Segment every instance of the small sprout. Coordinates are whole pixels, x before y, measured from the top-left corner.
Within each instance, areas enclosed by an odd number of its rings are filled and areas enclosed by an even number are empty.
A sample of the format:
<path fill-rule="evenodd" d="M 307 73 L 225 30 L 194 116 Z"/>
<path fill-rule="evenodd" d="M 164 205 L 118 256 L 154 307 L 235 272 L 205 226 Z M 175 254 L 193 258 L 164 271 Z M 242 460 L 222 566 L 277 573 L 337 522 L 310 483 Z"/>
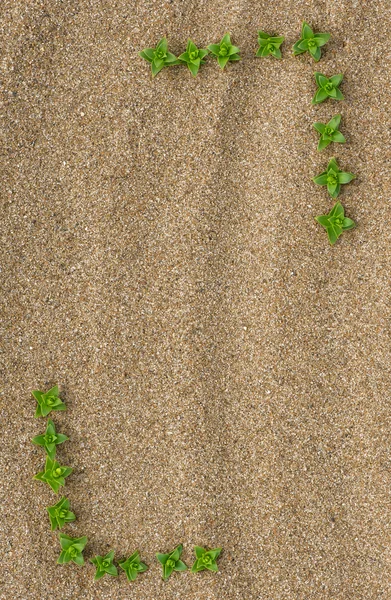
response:
<path fill-rule="evenodd" d="M 258 41 L 259 47 L 256 53 L 256 57 L 265 57 L 272 54 L 276 58 L 281 58 L 282 56 L 280 48 L 281 44 L 283 43 L 285 38 L 283 36 L 273 37 L 266 33 L 262 31 L 258 31 Z"/>
<path fill-rule="evenodd" d="M 180 63 L 173 53 L 168 52 L 168 44 L 167 40 L 164 36 L 158 43 L 155 48 L 147 48 L 140 52 L 139 51 L 139 55 L 150 63 L 151 63 L 152 76 L 154 77 L 165 67 L 172 66 L 180 64 Z"/>
<path fill-rule="evenodd" d="M 32 440 L 32 443 L 44 447 L 47 454 L 51 459 L 54 459 L 56 452 L 56 445 L 60 444 L 64 442 L 69 439 L 66 435 L 57 433 L 56 432 L 54 424 L 52 420 L 48 419 L 46 431 L 44 435 L 35 436 Z"/>
<path fill-rule="evenodd" d="M 119 561 L 119 566 L 125 571 L 128 581 L 134 581 L 137 577 L 138 573 L 145 572 L 148 568 L 146 564 L 140 561 L 139 553 L 136 551 L 130 556 L 126 559 Z"/>
<path fill-rule="evenodd" d="M 321 47 L 323 46 L 329 41 L 330 37 L 329 33 L 314 33 L 310 26 L 305 22 L 303 22 L 302 29 L 301 38 L 294 44 L 293 49 L 293 54 L 296 56 L 305 52 L 308 51 L 316 62 L 320 61 L 321 55 Z"/>
<path fill-rule="evenodd" d="M 66 497 L 62 497 L 60 501 L 56 504 L 52 506 L 45 508 L 48 512 L 51 525 L 51 530 L 61 529 L 65 523 L 75 521 L 76 517 L 73 512 L 69 511 L 70 503 Z"/>
<path fill-rule="evenodd" d="M 183 545 L 178 545 L 173 551 L 167 554 L 163 554 L 157 553 L 156 556 L 157 559 L 161 564 L 163 568 L 163 572 L 162 574 L 163 580 L 167 580 L 169 578 L 173 571 L 183 571 L 187 570 L 187 567 L 180 559 L 183 549 Z"/>
<path fill-rule="evenodd" d="M 351 219 L 344 216 L 344 209 L 338 200 L 329 214 L 315 217 L 316 221 L 322 225 L 327 231 L 329 241 L 331 245 L 334 245 L 337 240 L 344 231 L 351 229 L 355 227 L 355 222 Z"/>
<path fill-rule="evenodd" d="M 196 45 L 189 39 L 188 42 L 186 52 L 182 54 L 178 57 L 178 60 L 183 63 L 187 64 L 188 67 L 193 76 L 196 76 L 201 64 L 204 64 L 204 59 L 208 53 L 208 49 L 198 49 Z"/>
<path fill-rule="evenodd" d="M 46 417 L 52 410 L 57 411 L 65 411 L 66 407 L 65 405 L 58 396 L 59 393 L 58 386 L 55 386 L 45 393 L 38 390 L 32 391 L 32 394 L 36 400 L 38 404 L 35 414 L 35 417 L 39 417 L 41 416 Z"/>
<path fill-rule="evenodd" d="M 239 61 L 240 59 L 239 53 L 241 51 L 238 47 L 231 45 L 230 34 L 226 33 L 219 44 L 210 44 L 207 48 L 217 59 L 220 67 L 222 70 L 226 66 L 227 62 Z"/>
<path fill-rule="evenodd" d="M 59 534 L 59 539 L 62 550 L 60 555 L 57 561 L 58 564 L 65 564 L 71 561 L 75 563 L 80 566 L 84 564 L 84 558 L 82 553 L 87 543 L 87 537 L 73 538 L 62 533 Z"/>
<path fill-rule="evenodd" d="M 96 566 L 96 571 L 94 579 L 95 581 L 101 579 L 106 573 L 113 576 L 117 576 L 118 572 L 116 567 L 113 563 L 114 556 L 115 552 L 114 549 L 104 556 L 96 556 L 89 561 Z"/>
<path fill-rule="evenodd" d="M 343 100 L 344 98 L 341 92 L 338 87 L 342 81 L 344 75 L 340 74 L 335 75 L 330 78 L 325 77 L 325 76 L 318 72 L 315 72 L 315 79 L 318 86 L 318 89 L 314 96 L 312 100 L 312 104 L 318 104 L 324 101 L 329 97 L 335 100 Z"/>
<path fill-rule="evenodd" d="M 331 142 L 343 143 L 347 142 L 345 138 L 338 128 L 341 120 L 341 115 L 337 114 L 326 124 L 318 122 L 314 123 L 313 126 L 318 132 L 321 136 L 318 144 L 318 151 L 320 151 L 327 147 Z"/>
<path fill-rule="evenodd" d="M 52 460 L 48 455 L 46 458 L 45 471 L 37 473 L 34 477 L 34 479 L 47 483 L 51 487 L 56 494 L 61 486 L 65 486 L 65 478 L 71 473 L 73 469 L 68 467 L 64 467 L 60 466 L 56 460 Z"/>
<path fill-rule="evenodd" d="M 331 158 L 327 166 L 327 170 L 322 173 L 312 180 L 317 184 L 323 186 L 327 186 L 328 193 L 331 197 L 336 198 L 340 191 L 341 185 L 346 184 L 353 180 L 356 177 L 352 173 L 340 171 L 337 162 L 335 158 Z"/>
<path fill-rule="evenodd" d="M 194 551 L 196 556 L 196 560 L 192 567 L 191 572 L 195 573 L 206 569 L 211 571 L 218 572 L 218 567 L 216 561 L 222 550 L 222 548 L 218 548 L 209 550 L 201 547 L 195 546 Z"/>

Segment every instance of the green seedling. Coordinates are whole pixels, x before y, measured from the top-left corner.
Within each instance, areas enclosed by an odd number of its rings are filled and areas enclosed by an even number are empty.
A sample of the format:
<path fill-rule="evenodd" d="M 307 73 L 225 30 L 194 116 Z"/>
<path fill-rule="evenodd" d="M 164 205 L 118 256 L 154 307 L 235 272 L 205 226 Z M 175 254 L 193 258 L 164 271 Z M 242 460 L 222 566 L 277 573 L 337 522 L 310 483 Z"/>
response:
<path fill-rule="evenodd" d="M 195 546 L 194 551 L 196 556 L 196 560 L 192 567 L 191 572 L 195 573 L 206 569 L 214 572 L 218 572 L 218 567 L 216 561 L 222 550 L 222 548 L 218 548 L 209 550 L 201 547 Z"/>
<path fill-rule="evenodd" d="M 84 564 L 84 558 L 82 553 L 87 543 L 87 537 L 73 538 L 64 534 L 60 533 L 59 535 L 59 539 L 62 550 L 60 555 L 57 561 L 58 564 L 65 564 L 71 562 L 71 561 L 80 566 Z"/>
<path fill-rule="evenodd" d="M 329 41 L 330 37 L 330 33 L 314 33 L 310 26 L 305 22 L 303 22 L 302 27 L 301 38 L 294 44 L 293 49 L 293 54 L 296 56 L 303 53 L 308 51 L 316 62 L 320 61 L 321 55 L 321 47 L 325 45 Z"/>
<path fill-rule="evenodd" d="M 118 572 L 116 567 L 113 563 L 114 556 L 115 552 L 114 549 L 104 556 L 96 556 L 89 561 L 96 566 L 96 572 L 94 578 L 95 581 L 101 579 L 104 575 L 108 574 L 112 576 L 117 576 Z"/>
<path fill-rule="evenodd" d="M 320 139 L 318 145 L 318 151 L 320 151 L 327 147 L 331 142 L 343 143 L 347 142 L 345 138 L 338 128 L 341 120 L 341 115 L 337 114 L 326 124 L 318 122 L 314 123 L 313 126 L 318 132 L 320 135 Z"/>
<path fill-rule="evenodd" d="M 65 486 L 65 478 L 71 473 L 73 469 L 68 467 L 64 467 L 60 466 L 56 460 L 52 460 L 48 455 L 46 458 L 45 470 L 36 474 L 34 477 L 34 479 L 47 483 L 51 487 L 56 494 L 61 486 Z"/>
<path fill-rule="evenodd" d="M 76 516 L 73 512 L 69 511 L 70 503 L 66 497 L 62 497 L 60 501 L 54 505 L 46 508 L 47 512 L 48 512 L 51 525 L 51 530 L 61 529 L 65 523 L 71 522 L 76 520 Z"/>
<path fill-rule="evenodd" d="M 219 44 L 212 44 L 207 47 L 208 51 L 216 57 L 218 61 L 220 68 L 223 69 L 228 62 L 240 61 L 239 51 L 241 50 L 237 47 L 231 44 L 230 34 L 226 33 L 222 39 Z"/>
<path fill-rule="evenodd" d="M 341 92 L 338 87 L 342 81 L 344 75 L 340 74 L 335 75 L 330 78 L 325 77 L 325 76 L 318 72 L 315 72 L 314 76 L 317 84 L 318 85 L 318 89 L 314 96 L 312 100 L 312 104 L 317 104 L 321 103 L 328 98 L 331 98 L 335 100 L 343 100 L 344 98 Z"/>
<path fill-rule="evenodd" d="M 151 64 L 152 77 L 154 77 L 165 67 L 172 66 L 180 64 L 180 61 L 173 54 L 168 51 L 168 44 L 167 40 L 164 36 L 158 43 L 155 48 L 147 48 L 140 52 L 139 51 L 139 55 Z"/>
<path fill-rule="evenodd" d="M 336 198 L 339 194 L 341 187 L 341 185 L 346 184 L 353 180 L 356 176 L 354 174 L 347 172 L 340 171 L 337 162 L 335 158 L 331 158 L 327 166 L 327 170 L 322 173 L 312 180 L 317 184 L 323 186 L 327 186 L 328 193 L 332 198 Z"/>
<path fill-rule="evenodd" d="M 45 417 L 52 411 L 65 411 L 66 407 L 65 405 L 58 396 L 59 393 L 58 386 L 55 386 L 45 393 L 38 390 L 32 391 L 32 394 L 36 400 L 38 404 L 35 414 L 35 417 L 39 417 L 41 416 Z"/>
<path fill-rule="evenodd" d="M 134 581 L 139 573 L 145 572 L 148 568 L 146 564 L 140 561 L 139 553 L 136 551 L 130 556 L 126 559 L 119 561 L 119 566 L 125 571 L 128 581 Z"/>
<path fill-rule="evenodd" d="M 316 221 L 322 225 L 327 231 L 329 241 L 331 245 L 334 245 L 337 240 L 344 231 L 351 229 L 355 227 L 355 222 L 351 219 L 344 216 L 344 209 L 338 200 L 329 214 L 315 217 Z"/>
<path fill-rule="evenodd" d="M 178 545 L 173 551 L 167 554 L 163 554 L 157 553 L 156 556 L 157 559 L 161 564 L 163 568 L 163 572 L 162 574 L 163 580 L 167 580 L 169 578 L 173 571 L 183 571 L 187 570 L 187 567 L 180 559 L 183 549 L 183 545 Z"/>
<path fill-rule="evenodd" d="M 181 63 L 185 63 L 188 67 L 193 76 L 196 76 L 201 64 L 205 64 L 203 59 L 208 55 L 208 49 L 198 49 L 196 45 L 189 39 L 188 42 L 186 52 L 180 55 L 178 59 Z"/>
<path fill-rule="evenodd" d="M 66 435 L 57 433 L 56 432 L 54 424 L 52 420 L 48 419 L 46 431 L 44 435 L 40 435 L 36 436 L 32 439 L 32 443 L 44 447 L 47 454 L 51 459 L 54 459 L 56 452 L 56 445 L 60 444 L 64 442 L 69 439 Z"/>
<path fill-rule="evenodd" d="M 273 37 L 266 33 L 262 31 L 258 31 L 258 41 L 259 47 L 256 53 L 256 57 L 265 57 L 272 54 L 276 58 L 281 58 L 282 56 L 280 48 L 281 44 L 283 43 L 285 38 L 282 36 Z"/>

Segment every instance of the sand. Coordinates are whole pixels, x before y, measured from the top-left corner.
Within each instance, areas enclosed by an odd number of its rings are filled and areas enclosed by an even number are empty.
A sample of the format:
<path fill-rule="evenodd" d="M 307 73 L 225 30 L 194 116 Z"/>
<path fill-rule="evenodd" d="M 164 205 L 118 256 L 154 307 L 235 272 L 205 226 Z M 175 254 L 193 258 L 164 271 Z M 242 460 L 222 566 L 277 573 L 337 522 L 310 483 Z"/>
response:
<path fill-rule="evenodd" d="M 391 598 L 390 327 L 390 178 L 390 5 L 388 1 L 308 0 L 187 2 L 3 0 L 1 7 L 1 397 L 1 600 L 135 599 L 140 600 L 384 600 Z M 44 466 L 43 452 L 29 441 L 44 430 L 45 419 L 35 419 L 31 389 L 46 389 L 57 382 L 69 410 L 53 415 L 57 428 L 72 438 L 57 450 L 60 462 L 75 468 L 64 489 L 78 518 L 63 531 L 74 536 L 87 535 L 86 559 L 114 548 L 118 559 L 137 549 L 151 569 L 130 586 L 124 576 L 93 582 L 94 566 L 56 566 L 59 549 L 57 534 L 51 533 L 45 507 L 57 501 L 51 490 L 31 477 Z M 173 53 L 183 52 L 188 36 L 201 46 L 218 41 L 229 30 L 244 59 L 223 71 L 210 59 L 194 80 L 185 68 L 166 69 L 152 82 L 148 65 L 136 53 L 167 35 Z M 359 224 L 332 248 L 314 217 L 331 209 L 332 199 L 310 179 L 322 171 L 332 155 L 357 177 L 339 195 L 348 215 Z M 154 552 L 167 551 L 183 542 L 185 563 L 192 565 L 192 546 L 223 547 L 218 574 L 177 574 L 164 584 Z M 307 54 L 294 59 L 289 48 L 298 37 L 302 19 L 333 36 L 317 66 Z M 311 106 L 315 69 L 329 76 L 342 71 L 345 101 Z M 327 121 L 339 111 L 347 142 L 318 153 L 313 121 Z M 282 60 L 254 59 L 257 29 L 286 35 Z"/>

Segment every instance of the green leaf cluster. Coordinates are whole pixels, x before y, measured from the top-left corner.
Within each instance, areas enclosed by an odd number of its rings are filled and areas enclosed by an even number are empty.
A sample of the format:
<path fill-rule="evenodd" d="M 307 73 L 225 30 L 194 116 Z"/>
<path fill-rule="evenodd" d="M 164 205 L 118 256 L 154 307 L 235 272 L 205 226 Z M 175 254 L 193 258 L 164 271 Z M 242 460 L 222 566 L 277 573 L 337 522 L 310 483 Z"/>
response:
<path fill-rule="evenodd" d="M 274 37 L 262 31 L 258 31 L 258 41 L 259 47 L 256 53 L 256 57 L 265 57 L 271 55 L 278 59 L 282 57 L 280 46 L 284 41 L 285 37 L 281 36 Z"/>
<path fill-rule="evenodd" d="M 58 395 L 59 393 L 58 386 L 55 386 L 45 393 L 38 390 L 31 391 L 33 396 L 36 400 L 38 405 L 35 413 L 35 417 L 39 417 L 41 416 L 45 417 L 52 411 L 66 411 L 66 406 L 61 400 Z"/>
<path fill-rule="evenodd" d="M 293 49 L 293 54 L 296 56 L 308 51 L 316 62 L 320 61 L 321 55 L 321 47 L 325 45 L 329 41 L 330 37 L 330 33 L 314 33 L 310 26 L 305 22 L 303 22 L 302 27 L 301 38 L 294 44 Z"/>
<path fill-rule="evenodd" d="M 196 556 L 196 560 L 192 567 L 191 572 L 195 573 L 204 570 L 209 570 L 214 572 L 218 572 L 218 567 L 216 561 L 222 550 L 222 548 L 207 550 L 203 547 L 195 546 L 194 551 Z"/>
<path fill-rule="evenodd" d="M 70 506 L 70 502 L 66 497 L 62 497 L 59 502 L 52 506 L 46 508 L 47 512 L 48 512 L 51 525 L 51 530 L 61 529 L 64 525 L 66 523 L 75 521 L 76 517 L 74 513 L 69 510 Z"/>
<path fill-rule="evenodd" d="M 66 435 L 57 433 L 53 421 L 50 419 L 48 419 L 47 427 L 45 433 L 45 434 L 36 436 L 32 439 L 32 443 L 44 447 L 47 454 L 51 459 L 54 459 L 56 452 L 56 446 L 64 442 L 69 439 Z"/>
<path fill-rule="evenodd" d="M 116 567 L 113 563 L 114 556 L 115 552 L 112 550 L 104 556 L 96 556 L 89 561 L 96 566 L 96 571 L 94 579 L 95 581 L 100 579 L 106 574 L 113 576 L 117 576 L 118 572 Z"/>
<path fill-rule="evenodd" d="M 351 219 L 344 216 L 344 208 L 338 200 L 335 205 L 327 215 L 322 215 L 315 218 L 317 222 L 323 226 L 327 232 L 329 241 L 331 245 L 334 245 L 337 240 L 344 231 L 351 229 L 355 227 L 355 222 Z"/>
<path fill-rule="evenodd" d="M 65 485 L 65 478 L 71 473 L 73 469 L 69 467 L 64 467 L 59 464 L 55 459 L 52 459 L 47 455 L 44 471 L 37 473 L 34 477 L 34 479 L 47 483 L 51 487 L 55 493 L 58 493 L 60 487 Z"/>
<path fill-rule="evenodd" d="M 208 54 L 208 49 L 198 49 L 196 45 L 189 38 L 186 51 L 177 58 L 181 63 L 185 63 L 188 67 L 193 76 L 196 76 L 200 67 L 205 61 L 203 60 Z"/>
<path fill-rule="evenodd" d="M 175 55 L 168 51 L 168 43 L 166 37 L 162 37 L 155 48 L 147 48 L 140 52 L 139 51 L 139 55 L 151 64 L 152 77 L 154 77 L 165 67 L 172 66 L 180 64 L 180 62 L 175 56 Z"/>
<path fill-rule="evenodd" d="M 183 545 L 178 545 L 174 550 L 169 553 L 165 554 L 157 553 L 156 556 L 157 560 L 161 563 L 162 567 L 162 576 L 163 580 L 167 580 L 171 575 L 173 571 L 183 571 L 187 570 L 187 566 L 180 559 L 183 549 Z"/>
<path fill-rule="evenodd" d="M 355 178 L 354 174 L 348 172 L 344 172 L 339 169 L 337 162 L 335 158 L 331 158 L 329 162 L 326 170 L 314 178 L 313 177 L 313 181 L 317 184 L 321 186 L 327 186 L 328 193 L 331 197 L 336 198 L 339 194 L 342 185 L 347 184 Z"/>
<path fill-rule="evenodd" d="M 341 119 L 341 115 L 337 114 L 326 124 L 319 122 L 314 123 L 313 125 L 320 135 L 320 139 L 318 145 L 318 151 L 320 151 L 327 147 L 330 143 L 334 142 L 341 143 L 345 143 L 346 140 L 342 133 L 339 131 L 339 127 Z"/>
<path fill-rule="evenodd" d="M 228 62 L 240 61 L 239 51 L 240 52 L 239 48 L 231 44 L 230 34 L 226 33 L 223 37 L 219 44 L 210 44 L 207 48 L 210 53 L 217 58 L 220 68 L 223 69 Z"/>
<path fill-rule="evenodd" d="M 145 572 L 148 568 L 146 564 L 140 561 L 139 552 L 135 551 L 133 554 L 126 559 L 119 561 L 119 566 L 125 571 L 128 581 L 134 581 L 139 573 Z"/>
<path fill-rule="evenodd" d="M 59 539 L 62 550 L 59 557 L 57 561 L 58 564 L 65 564 L 71 562 L 71 561 L 80 566 L 84 564 L 83 551 L 87 543 L 87 537 L 73 538 L 62 533 L 59 534 Z"/>
<path fill-rule="evenodd" d="M 328 98 L 336 100 L 343 100 L 343 95 L 338 86 L 339 86 L 343 79 L 343 75 L 339 74 L 335 75 L 329 78 L 316 71 L 314 75 L 318 88 L 312 100 L 312 104 L 317 104 L 321 103 Z"/>

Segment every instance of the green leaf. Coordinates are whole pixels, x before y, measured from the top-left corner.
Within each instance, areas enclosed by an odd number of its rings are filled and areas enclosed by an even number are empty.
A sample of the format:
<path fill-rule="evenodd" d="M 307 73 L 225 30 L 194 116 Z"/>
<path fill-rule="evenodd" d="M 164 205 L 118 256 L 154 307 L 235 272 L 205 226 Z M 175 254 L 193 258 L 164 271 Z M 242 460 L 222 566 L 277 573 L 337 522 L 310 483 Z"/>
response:
<path fill-rule="evenodd" d="M 190 71 L 194 77 L 198 75 L 197 74 L 199 70 L 199 65 L 197 65 L 191 62 L 189 62 L 188 65 L 188 67 Z"/>
<path fill-rule="evenodd" d="M 157 560 L 163 565 L 164 565 L 170 555 L 168 552 L 168 554 L 164 554 L 158 553 L 156 555 Z"/>
<path fill-rule="evenodd" d="M 322 88 L 327 84 L 329 80 L 321 73 L 319 72 L 315 72 L 314 74 L 317 85 Z"/>
<path fill-rule="evenodd" d="M 275 58 L 280 59 L 282 56 L 281 50 L 279 48 L 275 47 L 271 50 L 271 53 Z"/>
<path fill-rule="evenodd" d="M 234 54 L 238 54 L 240 51 L 241 50 L 237 47 L 232 45 L 229 50 L 228 55 L 230 56 Z"/>
<path fill-rule="evenodd" d="M 331 245 L 334 245 L 337 240 L 339 236 L 336 230 L 330 225 L 327 229 L 328 237 Z"/>
<path fill-rule="evenodd" d="M 118 572 L 116 566 L 113 564 L 112 564 L 104 570 L 106 570 L 106 573 L 110 574 L 112 576 L 117 576 L 118 574 Z"/>
<path fill-rule="evenodd" d="M 328 97 L 327 94 L 323 88 L 319 88 L 316 93 L 312 101 L 312 104 L 318 104 L 322 102 Z"/>
<path fill-rule="evenodd" d="M 352 219 L 345 217 L 343 220 L 343 227 L 342 225 L 343 230 L 347 230 L 351 229 L 355 227 L 355 223 Z"/>
<path fill-rule="evenodd" d="M 326 126 L 325 124 L 318 122 L 314 123 L 313 122 L 313 127 L 321 134 L 323 134 L 325 130 Z"/>
<path fill-rule="evenodd" d="M 298 40 L 293 46 L 292 49 L 294 56 L 300 55 L 301 54 L 305 52 L 307 50 L 304 50 L 299 47 L 302 40 Z"/>
<path fill-rule="evenodd" d="M 216 572 L 218 571 L 218 567 L 216 563 L 214 561 L 213 563 L 205 565 L 206 569 L 207 569 L 211 571 Z"/>
<path fill-rule="evenodd" d="M 323 46 L 329 41 L 330 37 L 331 37 L 329 33 L 316 33 L 313 39 L 315 40 L 318 46 L 319 47 Z"/>
<path fill-rule="evenodd" d="M 327 125 L 332 129 L 337 130 L 339 127 L 341 119 L 341 114 L 337 114 L 329 121 Z"/>
<path fill-rule="evenodd" d="M 207 48 L 213 55 L 217 56 L 219 55 L 220 45 L 216 44 L 210 44 L 212 45 L 208 45 Z"/>
<path fill-rule="evenodd" d="M 342 93 L 339 89 L 340 88 L 335 88 L 336 92 L 336 99 L 339 100 L 343 100 L 344 98 L 343 94 Z"/>
<path fill-rule="evenodd" d="M 178 60 L 176 56 L 170 52 L 167 52 L 167 55 L 164 61 L 165 66 L 166 65 L 173 66 L 178 64 Z"/>
<path fill-rule="evenodd" d="M 313 181 L 318 185 L 322 186 L 327 185 L 327 172 L 325 172 L 313 178 Z"/>
<path fill-rule="evenodd" d="M 302 38 L 306 39 L 310 39 L 314 37 L 314 35 L 313 31 L 310 27 L 306 22 L 303 22 L 302 27 Z"/>
<path fill-rule="evenodd" d="M 218 62 L 221 69 L 224 69 L 225 66 L 229 60 L 229 56 L 218 56 Z"/>
<path fill-rule="evenodd" d="M 163 579 L 166 580 L 169 578 L 172 573 L 174 569 L 175 568 L 171 566 L 167 566 L 166 563 L 163 567 Z"/>
<path fill-rule="evenodd" d="M 178 560 L 175 566 L 174 570 L 177 571 L 183 571 L 187 570 L 187 566 L 180 560 Z"/>
<path fill-rule="evenodd" d="M 195 546 L 194 549 L 195 554 L 197 558 L 200 558 L 206 551 L 206 549 L 198 546 Z"/>
<path fill-rule="evenodd" d="M 167 37 L 163 37 L 158 43 L 156 47 L 156 49 L 160 49 L 161 50 L 165 53 L 167 53 L 168 47 Z"/>
<path fill-rule="evenodd" d="M 310 53 L 316 62 L 317 62 L 320 60 L 321 56 L 321 51 L 319 47 L 310 47 L 309 50 Z"/>
<path fill-rule="evenodd" d="M 334 131 L 331 135 L 331 138 L 333 142 L 341 143 L 345 143 L 346 141 L 346 140 L 342 133 L 338 131 Z"/>
<path fill-rule="evenodd" d="M 316 221 L 320 223 L 323 227 L 327 229 L 329 226 L 329 220 L 328 216 L 324 215 L 319 216 L 315 217 Z"/>
<path fill-rule="evenodd" d="M 306 39 L 304 39 L 298 42 L 298 47 L 300 50 L 307 51 L 309 47 L 308 44 L 308 40 Z"/>
<path fill-rule="evenodd" d="M 356 176 L 351 173 L 345 172 L 339 172 L 338 175 L 338 182 L 341 184 L 346 184 L 353 180 L 355 177 Z"/>
<path fill-rule="evenodd" d="M 228 33 L 224 35 L 220 43 L 220 47 L 223 43 L 226 44 L 227 46 L 230 45 L 231 45 L 230 33 L 229 35 Z"/>
<path fill-rule="evenodd" d="M 161 60 L 156 60 L 156 59 L 152 62 L 151 66 L 152 70 L 152 76 L 154 77 L 162 70 L 164 66 L 164 62 Z"/>
<path fill-rule="evenodd" d="M 333 85 L 333 86 L 338 87 L 342 81 L 343 80 L 343 76 L 342 74 L 338 74 L 331 77 L 329 80 Z"/>
<path fill-rule="evenodd" d="M 339 183 L 335 183 L 337 184 L 327 184 L 327 188 L 328 192 L 331 197 L 336 198 L 338 195 L 340 190 L 340 186 Z"/>
<path fill-rule="evenodd" d="M 139 52 L 139 56 L 151 63 L 153 61 L 154 55 L 154 49 L 152 48 L 147 48 L 142 51 Z"/>
<path fill-rule="evenodd" d="M 328 96 L 334 98 L 336 98 L 337 94 L 337 92 L 336 88 L 332 88 L 329 90 L 325 90 Z"/>
<path fill-rule="evenodd" d="M 321 137 L 318 143 L 317 151 L 321 151 L 325 148 L 331 143 L 330 140 L 326 139 L 322 137 Z"/>
<path fill-rule="evenodd" d="M 344 211 L 343 207 L 339 201 L 337 201 L 332 209 L 328 215 L 329 219 L 332 218 L 343 218 L 344 216 Z"/>

